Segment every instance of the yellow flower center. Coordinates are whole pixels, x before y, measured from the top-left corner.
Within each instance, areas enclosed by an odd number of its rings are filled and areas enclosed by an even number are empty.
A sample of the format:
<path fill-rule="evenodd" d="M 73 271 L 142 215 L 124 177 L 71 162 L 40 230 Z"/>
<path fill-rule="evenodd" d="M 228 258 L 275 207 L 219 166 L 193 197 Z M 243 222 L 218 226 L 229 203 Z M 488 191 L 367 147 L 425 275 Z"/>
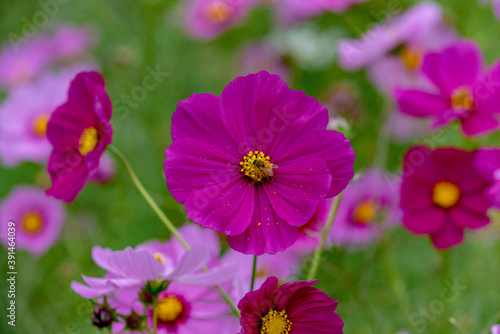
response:
<path fill-rule="evenodd" d="M 275 310 L 271 310 L 262 320 L 262 324 L 260 334 L 288 334 L 291 329 L 292 322 L 288 320 L 288 316 L 285 310 L 279 312 Z"/>
<path fill-rule="evenodd" d="M 98 131 L 95 127 L 89 127 L 84 130 L 80 138 L 79 143 L 79 151 L 83 156 L 87 156 L 86 155 L 97 147 L 101 139 L 100 133 Z"/>
<path fill-rule="evenodd" d="M 25 214 L 22 220 L 22 226 L 24 230 L 30 234 L 34 234 L 38 232 L 41 228 L 43 224 L 43 221 L 41 217 L 38 213 L 34 212 L 27 212 L 29 213 Z"/>
<path fill-rule="evenodd" d="M 363 201 L 362 203 L 358 204 L 353 213 L 353 218 L 356 222 L 365 224 L 370 222 L 373 221 L 377 213 L 377 208 L 378 210 L 377 204 L 372 201 L 366 200 L 368 201 Z"/>
<path fill-rule="evenodd" d="M 168 296 L 168 297 L 161 299 L 158 304 L 158 320 L 165 322 L 170 322 L 176 320 L 182 312 L 183 308 L 182 302 L 177 298 L 173 296 Z"/>
<path fill-rule="evenodd" d="M 471 90 L 469 87 L 459 87 L 452 92 L 451 97 L 451 103 L 452 107 L 457 108 L 465 109 L 468 110 L 472 109 L 474 100 L 473 97 Z"/>
<path fill-rule="evenodd" d="M 433 203 L 445 209 L 451 208 L 456 205 L 461 195 L 460 188 L 459 190 L 458 186 L 450 182 L 444 181 L 439 182 L 433 187 L 432 196 Z"/>
<path fill-rule="evenodd" d="M 404 45 L 399 55 L 400 58 L 403 63 L 408 70 L 413 71 L 417 70 L 421 63 L 422 59 L 420 52 L 414 49 L 410 48 Z"/>
<path fill-rule="evenodd" d="M 154 254 L 155 259 L 159 261 L 160 263 L 165 264 L 165 259 L 163 254 L 159 252 L 158 252 Z"/>
<path fill-rule="evenodd" d="M 231 10 L 231 7 L 227 4 L 221 1 L 214 1 L 208 6 L 207 10 L 206 15 L 209 20 L 216 23 L 221 23 L 225 21 L 229 18 Z"/>
<path fill-rule="evenodd" d="M 270 156 L 265 156 L 263 152 L 257 151 L 252 151 L 248 153 L 248 155 L 244 157 L 242 162 L 240 162 L 241 170 L 243 174 L 254 182 L 260 182 L 264 180 L 270 179 L 273 175 L 273 169 L 277 168 L 278 166 L 270 162 Z"/>
<path fill-rule="evenodd" d="M 33 123 L 33 130 L 36 135 L 42 137 L 46 135 L 47 128 L 47 124 L 50 118 L 50 115 L 44 114 L 36 117 Z"/>

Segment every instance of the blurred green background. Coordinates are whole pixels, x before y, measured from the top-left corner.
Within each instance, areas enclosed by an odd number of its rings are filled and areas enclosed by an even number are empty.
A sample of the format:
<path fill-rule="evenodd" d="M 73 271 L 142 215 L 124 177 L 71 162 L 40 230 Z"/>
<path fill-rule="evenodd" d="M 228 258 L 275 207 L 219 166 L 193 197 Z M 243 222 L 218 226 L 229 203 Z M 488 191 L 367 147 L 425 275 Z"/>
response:
<path fill-rule="evenodd" d="M 211 93 L 219 95 L 224 86 L 238 75 L 239 53 L 245 43 L 263 38 L 275 28 L 271 8 L 259 7 L 240 25 L 214 41 L 202 42 L 189 38 L 182 28 L 180 1 L 142 0 L 97 1 L 67 1 L 58 6 L 57 12 L 40 31 L 51 30 L 66 22 L 91 28 L 99 39 L 92 53 L 102 69 L 110 96 L 115 103 L 141 84 L 149 69 L 158 67 L 169 74 L 156 89 L 148 91 L 144 100 L 113 119 L 114 143 L 127 156 L 143 183 L 170 218 L 180 225 L 186 219 L 183 207 L 168 194 L 163 171 L 164 151 L 170 143 L 170 118 L 178 102 L 193 93 Z M 401 228 L 390 231 L 383 241 L 360 251 L 329 250 L 320 266 L 320 280 L 317 286 L 339 302 L 338 311 L 345 323 L 344 333 L 391 334 L 403 330 L 413 333 L 481 333 L 491 322 L 500 321 L 499 283 L 500 279 L 500 230 L 497 222 L 475 236 L 470 233 L 462 246 L 443 253 L 436 252 L 426 238 L 416 237 Z M 43 256 L 36 258 L 23 251 L 17 251 L 17 320 L 15 329 L 8 325 L 5 315 L 0 319 L 0 333 L 27 333 L 72 334 L 97 332 L 89 323 L 90 304 L 70 290 L 70 281 L 80 279 L 80 273 L 97 277 L 104 273 L 91 261 L 90 252 L 94 245 L 123 249 L 155 238 L 168 239 L 169 234 L 136 190 L 122 167 L 118 165 L 118 176 L 109 186 L 87 185 L 76 201 L 68 206 L 69 216 L 58 243 Z M 355 170 L 359 171 L 373 164 L 377 153 L 376 144 L 385 114 L 391 110 L 390 103 L 367 80 L 364 72 L 348 73 L 341 70 L 335 62 L 316 70 L 302 68 L 292 61 L 292 87 L 319 98 L 336 82 L 349 82 L 358 92 L 364 113 L 349 133 L 356 155 Z M 441 0 L 446 20 L 464 37 L 476 40 L 481 46 L 488 62 L 493 62 L 500 54 L 500 25 L 489 7 L 482 6 L 474 0 Z M 378 14 L 386 10 L 391 1 L 372 0 L 340 15 L 327 14 L 315 19 L 320 30 L 336 29 L 345 37 L 356 37 L 377 21 Z M 8 33 L 20 34 L 24 24 L 23 18 L 29 19 L 42 8 L 38 1 L 0 1 L 0 41 L 8 44 Z M 8 169 L 0 166 L 0 199 L 18 184 L 33 184 L 43 168 L 26 162 L 18 168 Z M 445 130 L 444 142 L 438 144 L 472 148 L 484 144 L 500 144 L 498 134 L 476 140 L 463 140 L 456 126 Z M 410 144 L 390 143 L 386 169 L 395 172 L 399 170 L 403 153 Z M 1 315 L 5 313 L 8 301 L 6 280 L 2 279 L 0 286 Z M 0 250 L 2 277 L 7 273 L 6 251 Z M 395 1 L 402 10 L 418 1 Z M 455 298 L 450 298 L 449 284 L 454 287 Z M 450 323 L 452 317 L 461 329 Z"/>

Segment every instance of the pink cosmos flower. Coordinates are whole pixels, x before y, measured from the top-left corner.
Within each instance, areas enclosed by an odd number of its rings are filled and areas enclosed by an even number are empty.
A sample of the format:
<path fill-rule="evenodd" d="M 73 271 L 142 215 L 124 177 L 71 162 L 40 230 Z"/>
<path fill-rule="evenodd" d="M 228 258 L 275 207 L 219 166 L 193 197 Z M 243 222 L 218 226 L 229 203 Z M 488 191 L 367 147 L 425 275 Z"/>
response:
<path fill-rule="evenodd" d="M 230 266 L 216 269 L 206 273 L 199 273 L 200 269 L 206 265 L 211 258 L 207 248 L 196 244 L 191 250 L 185 252 L 178 262 L 174 264 L 173 259 L 161 253 L 152 254 L 146 250 L 135 250 L 129 247 L 122 251 L 114 251 L 97 246 L 92 249 L 92 256 L 96 264 L 108 271 L 108 275 L 103 278 L 93 278 L 81 275 L 87 286 L 77 282 L 72 282 L 72 289 L 83 297 L 89 299 L 112 294 L 121 290 L 141 288 L 149 281 L 161 280 L 171 282 L 179 282 L 190 285 L 216 285 L 231 278 L 230 272 L 235 269 Z"/>
<path fill-rule="evenodd" d="M 491 329 L 491 334 L 500 334 L 500 325 L 493 325 Z"/>
<path fill-rule="evenodd" d="M 342 329 L 344 324 L 341 319 L 335 312 L 338 303 L 318 289 L 311 287 L 318 281 L 303 281 L 288 283 L 278 288 L 278 279 L 270 276 L 258 290 L 247 293 L 238 304 L 241 314 L 240 324 L 242 328 L 241 333 L 246 334 L 268 333 L 297 334 L 308 334 L 312 333 L 325 334 L 343 333 Z"/>
<path fill-rule="evenodd" d="M 66 218 L 64 206 L 58 201 L 46 196 L 42 190 L 31 186 L 17 186 L 2 202 L 0 206 L 1 238 L 2 243 L 7 247 L 10 241 L 9 239 L 12 235 L 11 222 L 15 223 L 15 244 L 17 249 L 25 249 L 31 253 L 38 256 L 43 254 L 56 242 L 59 237 L 62 226 Z"/>
<path fill-rule="evenodd" d="M 230 312 L 229 307 L 223 299 L 212 291 L 205 287 L 188 286 L 180 283 L 175 282 L 170 284 L 167 290 L 160 293 L 158 297 L 158 334 L 191 334 L 195 333 L 218 334 L 233 334 L 237 331 L 238 325 L 238 320 Z M 152 306 L 147 310 L 149 328 L 153 328 L 153 310 Z"/>
<path fill-rule="evenodd" d="M 298 226 L 305 225 L 315 212 L 318 205 L 323 199 L 335 196 L 343 190 L 354 174 L 353 167 L 354 153 L 349 141 L 339 132 L 325 130 L 328 123 L 328 111 L 314 99 L 299 91 L 293 91 L 277 76 L 263 71 L 256 74 L 236 78 L 223 91 L 220 97 L 209 94 L 193 95 L 188 99 L 180 102 L 172 118 L 172 134 L 173 142 L 166 151 L 165 170 L 167 185 L 174 198 L 184 205 L 190 219 L 200 225 L 227 234 L 230 247 L 242 253 L 258 255 L 283 251 L 297 240 Z"/>
<path fill-rule="evenodd" d="M 463 133 L 468 136 L 481 135 L 495 130 L 499 128 L 500 98 L 500 90 L 498 83 L 500 76 L 500 66 L 496 65 L 487 71 L 483 71 L 483 63 L 480 50 L 475 43 L 466 40 L 455 43 L 440 53 L 432 53 L 427 55 L 422 66 L 422 71 L 432 82 L 436 87 L 436 92 L 431 92 L 416 90 L 396 90 L 396 95 L 400 111 L 416 117 L 428 117 L 433 119 L 432 127 L 437 128 L 458 120 L 460 121 Z"/>
<path fill-rule="evenodd" d="M 255 0 L 187 0 L 186 12 L 184 22 L 187 30 L 190 35 L 195 38 L 206 40 L 212 39 L 216 37 L 237 24 L 245 18 L 251 9 L 258 2 Z"/>
<path fill-rule="evenodd" d="M 53 111 L 64 102 L 68 91 L 68 87 L 72 77 L 66 72 L 59 74 L 47 73 L 32 83 L 16 87 L 11 90 L 7 98 L 0 107 L 0 156 L 4 164 L 8 166 L 15 166 L 24 161 L 31 161 L 43 164 L 47 162 L 52 149 L 46 136 L 47 124 Z"/>
<path fill-rule="evenodd" d="M 356 70 L 366 66 L 370 77 L 379 89 L 392 95 L 395 87 L 415 88 L 426 88 L 430 86 L 429 82 L 420 72 L 423 57 L 428 52 L 441 50 L 456 39 L 454 31 L 444 24 L 442 18 L 442 8 L 434 2 L 421 2 L 401 15 L 393 18 L 385 25 L 379 25 L 365 34 L 360 40 L 344 40 L 339 44 L 341 66 L 347 70 Z"/>
<path fill-rule="evenodd" d="M 72 81 L 69 90 L 67 102 L 62 105 L 54 112 L 47 125 L 47 136 L 53 147 L 48 166 L 48 171 L 52 180 L 52 187 L 46 191 L 48 195 L 61 199 L 67 202 L 72 202 L 76 197 L 90 177 L 97 171 L 101 156 L 107 145 L 111 144 L 113 130 L 109 122 L 112 115 L 112 105 L 108 95 L 105 90 L 103 77 L 98 72 L 82 72 Z"/>
<path fill-rule="evenodd" d="M 347 39 L 340 42 L 339 47 L 340 66 L 347 70 L 356 70 L 369 65 L 385 57 L 398 46 L 403 45 L 418 45 L 427 39 L 432 31 L 441 24 L 441 8 L 433 2 L 426 1 L 419 3 L 409 10 L 399 16 L 393 17 L 387 25 L 377 25 L 358 40 Z"/>
<path fill-rule="evenodd" d="M 21 40 L 19 43 L 6 46 L 0 51 L 0 88 L 5 89 L 29 82 L 45 69 L 52 59 L 52 54 L 50 48 L 50 38 L 45 35 L 39 35 L 31 39 Z"/>
<path fill-rule="evenodd" d="M 490 222 L 487 212 L 491 205 L 490 200 L 487 195 L 487 189 L 492 183 L 478 171 L 474 165 L 477 153 L 464 151 L 453 148 L 441 148 L 432 151 L 424 146 L 417 146 L 410 149 L 406 154 L 404 160 L 404 172 L 401 190 L 401 207 L 403 211 L 403 225 L 410 231 L 416 234 L 429 235 L 434 246 L 439 250 L 443 250 L 459 244 L 463 241 L 465 228 L 476 229 L 487 226 Z"/>
<path fill-rule="evenodd" d="M 266 43 L 253 43 L 246 46 L 242 51 L 240 63 L 240 71 L 242 75 L 246 75 L 264 70 L 270 73 L 279 75 L 283 80 L 288 82 L 290 77 L 290 72 L 283 59 L 283 55 Z"/>
<path fill-rule="evenodd" d="M 368 0 L 309 0 L 305 1 L 301 0 L 273 0 L 275 8 L 277 12 L 278 20 L 285 24 L 289 25 L 321 14 L 325 12 L 331 12 L 340 13 L 344 12 L 353 5 L 364 2 Z"/>
<path fill-rule="evenodd" d="M 478 150 L 476 158 L 476 167 L 484 176 L 490 180 L 492 184 L 490 188 L 488 189 L 488 193 L 491 199 L 493 204 L 498 208 L 500 208 L 500 149 L 494 148 L 483 148 Z"/>
<path fill-rule="evenodd" d="M 399 202 L 400 180 L 377 169 L 373 168 L 368 170 L 361 176 L 350 184 L 343 193 L 340 201 L 339 206 L 329 237 L 332 243 L 349 247 L 356 247 L 361 246 L 381 237 L 382 231 L 395 225 L 400 221 L 401 217 L 399 206 Z"/>

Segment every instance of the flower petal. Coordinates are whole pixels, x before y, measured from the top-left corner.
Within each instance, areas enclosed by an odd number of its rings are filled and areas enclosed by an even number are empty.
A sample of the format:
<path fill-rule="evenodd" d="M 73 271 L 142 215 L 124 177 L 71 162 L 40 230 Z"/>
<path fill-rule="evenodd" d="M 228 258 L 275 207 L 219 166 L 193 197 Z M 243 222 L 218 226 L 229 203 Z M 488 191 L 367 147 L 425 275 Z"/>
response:
<path fill-rule="evenodd" d="M 208 263 L 211 257 L 208 247 L 197 245 L 193 245 L 192 248 L 184 253 L 174 270 L 165 277 L 165 279 L 171 281 L 175 280 L 179 280 L 182 276 L 193 273 L 199 270 Z"/>
<path fill-rule="evenodd" d="M 241 158 L 237 153 L 237 146 L 232 137 L 228 134 L 221 121 L 220 114 L 219 97 L 211 94 L 193 94 L 187 99 L 180 101 L 172 117 L 172 124 L 171 133 L 173 141 L 184 138 L 193 138 L 212 143 L 216 147 L 226 150 L 230 155 L 234 154 L 233 158 L 237 160 Z"/>
<path fill-rule="evenodd" d="M 261 255 L 265 253 L 272 254 L 282 251 L 294 244 L 298 235 L 298 228 L 290 225 L 285 221 L 279 217 L 273 208 L 265 191 L 262 187 L 255 187 L 255 207 L 250 225 L 243 233 L 233 236 L 228 236 L 228 242 L 231 248 L 239 252 L 246 254 Z"/>
<path fill-rule="evenodd" d="M 319 159 L 308 160 L 307 164 L 299 163 L 284 166 L 277 169 L 274 176 L 273 181 L 264 184 L 264 188 L 273 208 L 279 216 L 289 224 L 293 226 L 305 225 L 314 214 L 317 206 L 326 196 L 330 187 L 332 177 L 324 161 Z"/>
<path fill-rule="evenodd" d="M 442 229 L 447 219 L 447 215 L 445 211 L 434 207 L 431 207 L 427 209 L 417 212 L 409 213 L 405 213 L 404 217 L 402 222 L 405 227 L 412 232 L 418 234 L 429 234 L 436 233 Z"/>
<path fill-rule="evenodd" d="M 444 226 L 440 231 L 436 233 L 431 235 L 431 240 L 435 247 L 439 250 L 444 250 L 451 247 L 461 243 L 464 238 L 464 230 L 460 228 L 449 222 L 446 222 Z"/>
<path fill-rule="evenodd" d="M 299 91 L 293 91 L 288 88 L 287 84 L 276 75 L 271 75 L 264 70 L 259 73 L 237 78 L 227 85 L 221 94 L 220 101 L 221 106 L 220 117 L 227 130 L 239 145 L 241 149 L 240 153 L 246 154 L 252 150 L 260 150 L 272 156 L 273 147 L 284 136 L 300 136 L 300 131 L 305 135 L 326 129 L 328 121 L 328 111 L 314 99 Z M 298 131 L 283 131 L 289 129 L 293 126 Z"/>
<path fill-rule="evenodd" d="M 325 161 L 332 177 L 330 187 L 326 198 L 338 195 L 347 185 L 354 175 L 353 163 L 355 158 L 354 151 L 348 139 L 340 132 L 331 130 L 319 132 L 313 135 L 304 140 L 297 142 L 294 146 L 280 147 L 275 162 L 280 167 L 276 170 L 278 174 L 280 168 L 285 167 L 290 164 L 296 164 L 301 163 L 307 166 L 312 159 L 321 159 Z"/>
<path fill-rule="evenodd" d="M 215 186 L 242 176 L 240 171 L 239 160 L 235 160 L 227 151 L 222 151 L 207 142 L 192 138 L 182 138 L 173 142 L 165 152 L 165 156 L 164 169 L 168 188 L 174 198 L 179 202 L 184 204 L 188 197 L 193 195 L 194 192 Z M 216 193 L 214 197 L 219 196 Z"/>
<path fill-rule="evenodd" d="M 162 264 L 158 261 L 147 251 L 134 251 L 131 247 L 127 247 L 125 250 L 113 252 L 113 253 L 108 260 L 108 264 L 113 270 L 113 272 L 118 273 L 123 277 L 144 280 L 154 280 L 163 274 L 164 268 Z"/>
<path fill-rule="evenodd" d="M 416 90 L 396 90 L 395 95 L 401 112 L 416 117 L 423 117 L 436 116 L 447 112 L 450 108 L 450 102 L 443 96 Z"/>
<path fill-rule="evenodd" d="M 489 224 L 490 220 L 486 213 L 487 212 L 479 213 L 473 212 L 466 209 L 459 207 L 455 207 L 450 212 L 450 218 L 458 227 L 463 228 L 468 228 L 475 229 L 483 227 Z"/>
<path fill-rule="evenodd" d="M 254 190 L 255 186 L 250 182 L 245 180 L 242 176 L 238 176 L 226 181 L 200 190 L 192 194 L 185 202 L 185 207 L 188 214 L 188 218 L 203 227 L 210 228 L 227 235 L 234 235 L 241 234 L 250 224 L 254 207 Z"/>

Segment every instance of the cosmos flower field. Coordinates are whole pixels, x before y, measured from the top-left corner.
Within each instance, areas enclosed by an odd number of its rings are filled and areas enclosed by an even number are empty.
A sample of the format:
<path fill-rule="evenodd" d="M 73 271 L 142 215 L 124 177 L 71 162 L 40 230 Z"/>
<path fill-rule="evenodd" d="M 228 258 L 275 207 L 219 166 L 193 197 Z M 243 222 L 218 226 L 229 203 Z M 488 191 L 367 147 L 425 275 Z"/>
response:
<path fill-rule="evenodd" d="M 2 279 L 0 333 L 306 334 L 353 333 L 413 334 L 424 333 L 500 334 L 500 66 L 500 3 L 495 0 L 440 1 L 366 0 L 195 0 L 85 1 L 42 0 L 0 3 L 0 245 Z"/>

